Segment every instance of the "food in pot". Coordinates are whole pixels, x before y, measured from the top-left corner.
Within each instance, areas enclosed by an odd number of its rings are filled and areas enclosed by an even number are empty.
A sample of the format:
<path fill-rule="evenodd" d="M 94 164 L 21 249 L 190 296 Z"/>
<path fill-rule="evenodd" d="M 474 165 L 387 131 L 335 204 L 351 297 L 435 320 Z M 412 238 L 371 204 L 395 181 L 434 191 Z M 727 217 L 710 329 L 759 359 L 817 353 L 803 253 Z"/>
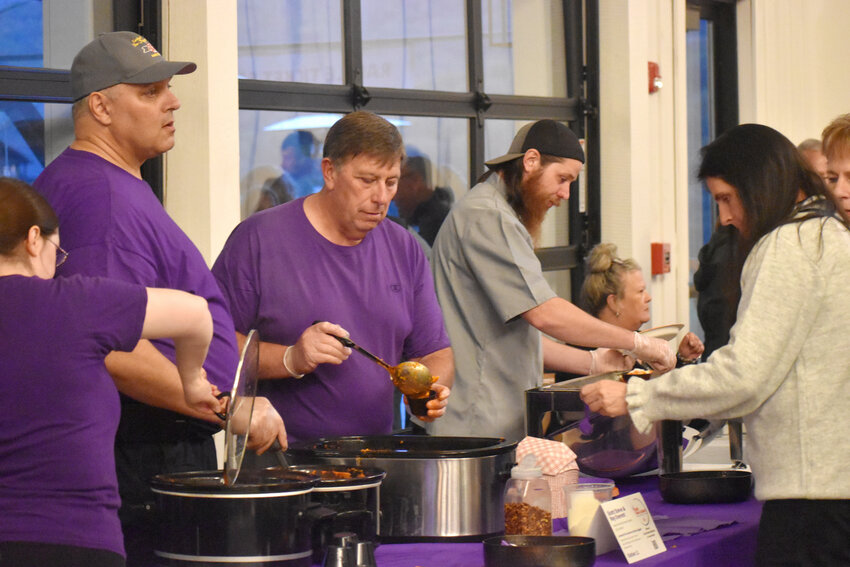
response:
<path fill-rule="evenodd" d="M 365 476 L 363 469 L 355 468 L 350 468 L 347 470 L 330 470 L 324 469 L 316 470 L 312 473 L 317 475 L 323 480 L 333 480 L 357 478 L 364 478 Z"/>

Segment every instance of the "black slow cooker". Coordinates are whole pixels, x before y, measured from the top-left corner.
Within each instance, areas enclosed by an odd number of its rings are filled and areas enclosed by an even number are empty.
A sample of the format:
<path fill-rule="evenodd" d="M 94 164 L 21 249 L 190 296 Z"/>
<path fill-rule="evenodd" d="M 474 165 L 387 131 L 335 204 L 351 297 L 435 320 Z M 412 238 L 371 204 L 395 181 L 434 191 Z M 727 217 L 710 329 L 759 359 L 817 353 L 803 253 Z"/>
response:
<path fill-rule="evenodd" d="M 223 565 L 248 565 L 308 567 L 312 564 L 313 551 L 311 530 L 312 526 L 308 513 L 312 505 L 311 494 L 319 478 L 307 473 L 281 469 L 241 471 L 238 484 L 225 485 L 222 471 L 207 471 L 158 475 L 151 483 L 156 496 L 161 532 L 155 552 L 163 565 L 210 567 Z"/>

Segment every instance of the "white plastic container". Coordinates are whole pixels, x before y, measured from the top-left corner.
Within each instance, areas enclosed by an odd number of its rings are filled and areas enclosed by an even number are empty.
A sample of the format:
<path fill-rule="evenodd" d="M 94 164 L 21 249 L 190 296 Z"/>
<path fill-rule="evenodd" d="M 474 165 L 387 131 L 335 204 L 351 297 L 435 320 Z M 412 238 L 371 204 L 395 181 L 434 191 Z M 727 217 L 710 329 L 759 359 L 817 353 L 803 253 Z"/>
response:
<path fill-rule="evenodd" d="M 591 537 L 596 540 L 596 550 L 597 556 L 617 548 L 617 541 L 603 511 L 600 504 L 611 500 L 613 496 L 614 483 L 610 481 L 595 483 L 579 483 L 573 486 L 563 488 L 568 504 L 568 527 L 570 536 Z"/>
<path fill-rule="evenodd" d="M 543 477 L 541 468 L 536 466 L 536 455 L 528 454 L 522 459 L 521 463 L 511 469 L 511 477 L 506 484 L 504 503 L 505 509 L 505 535 L 524 535 L 547 536 L 552 534 L 551 496 L 549 484 Z"/>

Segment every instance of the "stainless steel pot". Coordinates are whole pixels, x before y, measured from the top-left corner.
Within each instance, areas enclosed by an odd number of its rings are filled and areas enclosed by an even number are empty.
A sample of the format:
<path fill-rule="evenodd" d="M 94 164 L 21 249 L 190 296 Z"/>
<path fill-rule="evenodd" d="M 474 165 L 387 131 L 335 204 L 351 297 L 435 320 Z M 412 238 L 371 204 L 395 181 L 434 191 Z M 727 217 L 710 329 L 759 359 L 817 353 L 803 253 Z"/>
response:
<path fill-rule="evenodd" d="M 238 483 L 231 486 L 225 485 L 222 471 L 206 471 L 160 475 L 152 480 L 152 490 L 156 494 L 161 533 L 155 552 L 163 565 L 203 567 L 226 564 L 301 567 L 309 567 L 312 563 L 311 519 L 307 516 L 312 504 L 310 494 L 318 480 L 317 476 L 279 469 L 258 471 L 246 470 L 241 472 Z"/>
<path fill-rule="evenodd" d="M 287 454 L 296 462 L 375 467 L 386 471 L 386 477 L 381 485 L 379 537 L 382 541 L 480 541 L 486 537 L 504 533 L 503 497 L 504 487 L 515 459 L 516 443 L 497 438 L 406 436 L 328 437 L 315 442 L 291 446 Z"/>

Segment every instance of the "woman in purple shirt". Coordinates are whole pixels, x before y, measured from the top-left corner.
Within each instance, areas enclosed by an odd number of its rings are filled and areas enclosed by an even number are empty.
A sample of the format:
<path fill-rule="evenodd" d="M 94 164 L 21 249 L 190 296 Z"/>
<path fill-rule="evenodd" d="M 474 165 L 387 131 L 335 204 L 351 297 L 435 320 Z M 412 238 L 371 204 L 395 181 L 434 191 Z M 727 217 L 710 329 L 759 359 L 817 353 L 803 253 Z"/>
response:
<path fill-rule="evenodd" d="M 104 357 L 113 350 L 131 351 L 140 338 L 173 337 L 186 402 L 199 411 L 212 412 L 221 409 L 202 367 L 212 334 L 212 322 L 205 299 L 184 292 L 152 288 L 101 278 L 74 277 L 53 279 L 56 266 L 68 256 L 60 246 L 57 217 L 46 201 L 27 184 L 14 179 L 0 178 L 0 398 L 5 402 L 0 417 L 0 567 L 13 566 L 111 567 L 124 565 L 123 538 L 117 512 L 119 505 L 113 446 L 120 410 L 118 392 L 104 365 Z"/>

